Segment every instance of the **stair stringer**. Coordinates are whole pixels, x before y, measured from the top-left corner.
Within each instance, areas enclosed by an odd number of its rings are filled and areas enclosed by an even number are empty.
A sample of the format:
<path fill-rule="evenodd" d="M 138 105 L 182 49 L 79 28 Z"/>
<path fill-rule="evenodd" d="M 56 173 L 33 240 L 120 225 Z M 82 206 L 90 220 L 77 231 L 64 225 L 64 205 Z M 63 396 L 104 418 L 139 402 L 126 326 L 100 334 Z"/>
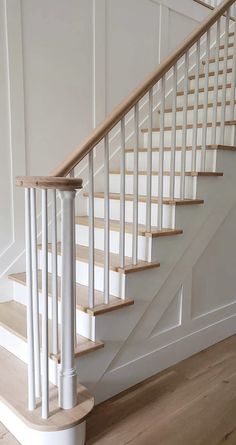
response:
<path fill-rule="evenodd" d="M 198 195 L 205 199 L 204 206 L 182 206 L 176 208 L 176 226 L 184 229 L 184 236 L 157 239 L 153 240 L 153 256 L 159 259 L 162 266 L 157 270 L 144 271 L 127 276 L 126 291 L 128 297 L 133 297 L 135 301 L 134 306 L 117 312 L 96 317 L 96 337 L 105 342 L 105 348 L 89 356 L 81 357 L 78 361 L 78 372 L 80 381 L 95 395 L 96 403 L 106 399 L 154 373 L 151 366 L 145 367 L 146 372 L 139 377 L 139 372 L 125 372 L 127 366 L 131 362 L 129 344 L 131 349 L 137 344 L 150 335 L 149 323 L 144 323 L 149 332 L 144 332 L 142 327 L 147 313 L 153 314 L 152 305 L 158 304 L 159 316 L 163 314 L 177 290 L 181 285 L 190 264 L 194 264 L 206 247 L 236 202 L 235 185 L 236 158 L 232 152 L 219 152 L 217 159 L 217 169 L 224 171 L 224 178 L 198 178 Z M 170 286 L 173 281 L 172 292 L 170 288 L 161 303 L 160 297 L 163 286 Z M 125 350 L 129 351 L 126 362 L 120 364 L 120 358 Z M 119 369 L 124 370 L 125 376 L 119 376 Z M 193 354 L 196 350 L 189 350 L 189 355 Z M 158 319 L 155 314 L 154 320 L 156 325 Z M 157 367 L 154 372 L 159 372 Z M 153 322 L 150 326 L 153 329 Z M 217 336 L 214 341 L 218 341 Z M 117 379 L 115 375 L 117 371 Z"/>

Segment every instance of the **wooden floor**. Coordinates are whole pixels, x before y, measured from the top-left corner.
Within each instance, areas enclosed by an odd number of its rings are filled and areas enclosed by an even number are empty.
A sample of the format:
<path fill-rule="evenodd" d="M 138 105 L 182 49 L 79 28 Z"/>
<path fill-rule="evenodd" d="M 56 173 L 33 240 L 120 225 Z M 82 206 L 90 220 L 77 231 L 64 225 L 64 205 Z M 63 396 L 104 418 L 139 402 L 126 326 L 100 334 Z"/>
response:
<path fill-rule="evenodd" d="M 119 395 L 95 408 L 87 422 L 87 438 L 86 445 L 221 445 L 236 445 L 236 335 L 176 365 L 148 380 L 144 383 Z"/>
<path fill-rule="evenodd" d="M 4 426 L 0 423 L 0 445 L 20 445 L 18 441 L 14 438 Z"/>

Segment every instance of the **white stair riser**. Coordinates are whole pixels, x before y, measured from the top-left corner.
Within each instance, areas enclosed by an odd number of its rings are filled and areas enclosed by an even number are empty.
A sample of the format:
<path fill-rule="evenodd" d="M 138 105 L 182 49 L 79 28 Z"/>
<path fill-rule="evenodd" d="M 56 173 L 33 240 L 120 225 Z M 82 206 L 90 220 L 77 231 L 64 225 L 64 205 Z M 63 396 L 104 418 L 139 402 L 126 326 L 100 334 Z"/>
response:
<path fill-rule="evenodd" d="M 115 175 L 111 174 L 110 177 L 110 191 L 116 193 L 120 193 L 120 175 L 116 174 Z M 147 195 L 147 175 L 139 175 L 139 195 Z M 193 197 L 193 184 L 194 178 L 190 177 L 185 177 L 185 185 L 186 197 Z M 163 175 L 163 196 L 170 196 L 170 176 Z M 126 175 L 126 194 L 133 194 L 133 175 Z M 152 177 L 152 196 L 158 196 L 158 176 L 156 175 Z M 175 197 L 180 199 L 180 194 L 181 180 L 180 176 L 175 176 Z"/>
<path fill-rule="evenodd" d="M 89 282 L 89 268 L 88 264 L 80 260 L 76 260 L 76 282 L 83 285 L 88 286 Z M 121 274 L 115 271 L 110 271 L 110 294 L 121 298 Z M 95 289 L 103 292 L 104 288 L 104 267 L 95 265 L 94 271 L 95 277 Z M 58 275 L 61 276 L 61 257 L 59 254 L 58 259 Z M 50 274 L 52 272 L 51 267 L 51 254 L 49 251 L 49 265 L 48 269 Z M 42 268 L 42 256 L 39 252 L 39 267 Z"/>
<path fill-rule="evenodd" d="M 193 93 L 189 93 L 188 96 L 188 105 L 192 105 L 194 104 L 195 92 Z M 208 92 L 208 101 L 212 103 L 213 102 L 215 97 L 215 93 L 214 90 Z M 182 94 L 181 96 L 177 96 L 177 105 L 179 106 L 183 106 L 184 97 Z M 204 102 L 204 92 L 199 92 L 198 99 L 199 97 L 199 104 L 205 103 Z M 231 88 L 226 88 L 226 99 L 229 100 L 231 99 Z M 220 102 L 222 99 L 222 89 L 218 89 L 217 100 Z"/>
<path fill-rule="evenodd" d="M 212 171 L 213 169 L 215 154 L 215 150 L 206 150 L 206 171 Z M 145 171 L 147 170 L 147 152 L 139 152 L 139 169 Z M 133 170 L 134 164 L 134 156 L 133 152 L 126 152 L 126 166 L 127 170 Z M 171 153 L 170 151 L 165 151 L 164 156 L 164 171 L 170 171 L 170 167 Z M 159 152 L 153 152 L 152 158 L 152 162 L 153 170 L 158 172 L 159 164 Z M 186 171 L 191 171 L 191 167 L 192 151 L 187 149 L 186 154 Z M 181 171 L 181 151 L 177 150 L 176 153 L 176 171 Z M 197 167 L 197 171 L 201 171 L 201 150 L 197 150 L 197 154 L 196 157 L 197 161 L 196 163 Z"/>
<path fill-rule="evenodd" d="M 94 338 L 95 327 L 94 322 L 95 324 L 95 318 L 84 312 L 77 309 L 76 313 L 77 321 L 77 333 L 87 338 L 92 339 Z M 26 287 L 22 284 L 14 282 L 13 289 L 14 300 L 21 304 L 26 305 L 27 299 L 27 292 Z M 49 307 L 48 305 L 49 311 L 49 319 L 52 319 L 52 299 L 49 295 L 48 301 Z M 42 294 L 43 293 L 39 292 L 39 310 L 42 314 Z M 58 311 L 59 319 L 59 323 L 61 323 L 61 305 L 59 299 L 58 305 L 59 313 Z"/>
<path fill-rule="evenodd" d="M 76 224 L 76 242 L 83 246 L 89 246 L 89 228 L 86 226 Z M 119 254 L 119 232 L 110 230 L 110 252 L 117 254 Z M 95 227 L 94 235 L 95 237 L 95 248 L 100 250 L 104 250 L 104 229 Z M 146 247 L 146 236 L 139 236 L 138 245 L 139 243 L 138 258 L 146 261 L 146 254 L 147 256 Z M 125 240 L 125 255 L 131 257 L 132 255 L 132 233 L 126 233 Z"/>
<path fill-rule="evenodd" d="M 165 125 L 168 126 L 172 125 L 173 112 L 169 112 L 165 114 Z M 208 107 L 207 110 L 207 122 L 212 122 L 213 118 L 213 107 Z M 176 116 L 177 121 L 177 125 L 181 125 L 183 122 L 183 111 L 177 111 Z M 192 124 L 194 119 L 194 111 L 192 110 L 188 110 L 187 114 L 188 124 Z M 204 110 L 202 109 L 198 109 L 198 121 L 199 123 L 203 123 L 204 117 Z M 230 120 L 231 118 L 231 106 L 227 105 L 226 108 L 225 120 Z M 217 108 L 217 121 L 219 122 L 221 121 L 222 107 L 220 106 L 218 107 Z M 234 116 L 236 116 L 236 105 L 234 108 Z"/>
<path fill-rule="evenodd" d="M 175 206 L 168 205 L 164 204 L 163 207 L 163 226 L 167 228 L 174 228 Z M 118 200 L 110 199 L 110 219 L 120 220 L 120 201 Z M 138 209 L 138 220 L 139 224 L 146 224 L 146 203 L 139 202 Z M 104 217 L 103 206 L 103 198 L 95 198 L 95 216 L 102 218 Z M 126 222 L 133 222 L 133 203 L 130 201 L 126 201 L 125 214 L 125 218 Z M 158 204 L 152 203 L 152 226 L 156 227 L 157 225 L 158 208 Z"/>
<path fill-rule="evenodd" d="M 0 346 L 6 349 L 16 357 L 25 363 L 28 363 L 28 352 L 27 343 L 25 339 L 17 335 L 13 332 L 7 328 L 0 326 Z M 57 365 L 54 361 L 50 359 L 49 362 L 49 379 L 53 384 L 57 385 L 57 380 L 58 374 Z"/>
<path fill-rule="evenodd" d="M 199 80 L 199 88 L 204 88 L 205 86 L 205 77 L 200 77 Z M 190 89 L 195 88 L 196 83 L 196 79 L 190 79 L 189 82 L 189 87 Z M 208 81 L 208 86 L 214 86 L 214 82 L 215 80 L 214 76 L 209 76 Z M 224 77 L 223 74 L 219 74 L 218 77 L 218 85 L 222 85 Z M 231 83 L 232 79 L 232 73 L 227 73 L 227 83 Z"/>
<path fill-rule="evenodd" d="M 230 144 L 232 132 L 231 133 L 232 127 L 230 126 L 225 126 L 225 133 L 224 144 L 226 145 Z M 171 146 L 172 132 L 166 129 L 164 136 L 164 143 L 166 147 Z M 153 147 L 160 147 L 160 131 L 153 131 Z M 176 130 L 176 142 L 177 146 L 181 146 L 183 138 L 183 132 L 181 128 L 180 130 Z M 187 130 L 187 145 L 192 146 L 193 140 L 193 128 Z M 207 133 L 207 138 L 206 142 L 209 146 L 212 142 L 212 129 L 213 128 L 209 127 Z M 202 142 L 202 128 L 197 128 L 197 143 L 199 146 Z M 216 142 L 220 144 L 220 127 L 217 127 L 216 136 Z M 148 134 L 146 131 L 143 138 L 144 142 L 144 146 L 147 147 L 148 143 Z"/>

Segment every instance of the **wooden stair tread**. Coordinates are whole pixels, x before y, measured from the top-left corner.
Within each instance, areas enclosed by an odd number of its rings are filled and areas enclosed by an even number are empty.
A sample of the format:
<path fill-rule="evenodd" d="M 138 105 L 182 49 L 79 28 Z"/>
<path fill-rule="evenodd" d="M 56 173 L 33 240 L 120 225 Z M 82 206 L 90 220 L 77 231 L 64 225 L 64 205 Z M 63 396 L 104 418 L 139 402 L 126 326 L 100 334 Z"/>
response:
<path fill-rule="evenodd" d="M 104 296 L 103 292 L 95 290 L 94 294 L 95 304 L 93 308 L 88 308 L 88 287 L 80 284 L 76 283 L 76 307 L 80 310 L 94 316 L 104 314 L 105 312 L 109 312 L 120 309 L 127 306 L 134 304 L 134 300 L 130 299 L 123 300 L 112 295 L 111 294 L 109 298 L 110 300 L 109 304 L 104 305 Z M 26 285 L 26 272 L 11 274 L 8 278 L 22 285 Z M 49 295 L 52 296 L 52 274 L 48 273 L 48 279 Z M 42 289 L 42 272 L 40 269 L 38 272 L 38 281 L 39 291 L 43 290 Z M 61 280 L 58 276 L 58 298 L 61 299 Z"/>
<path fill-rule="evenodd" d="M 44 431 L 57 431 L 73 427 L 84 421 L 93 408 L 94 404 L 94 399 L 83 385 L 79 384 L 77 388 L 78 400 L 78 404 L 74 408 L 67 410 L 63 410 L 58 407 L 57 396 L 58 398 L 58 388 L 50 383 L 49 397 L 50 407 L 50 414 L 47 420 L 41 419 L 41 403 L 38 402 L 35 411 L 28 411 L 27 402 L 28 397 L 27 370 L 27 365 L 10 353 L 5 348 L 0 347 L 0 363 L 5 365 L 0 367 L 0 400 L 6 405 L 24 422 L 33 429 Z"/>
<path fill-rule="evenodd" d="M 223 172 L 203 172 L 197 171 L 199 172 L 194 172 L 188 171 L 190 172 L 185 172 L 185 176 L 190 176 L 194 177 L 198 176 L 203 177 L 213 176 L 214 177 L 219 177 L 223 176 Z M 117 175 L 121 174 L 119 169 L 115 169 L 110 171 L 110 174 Z M 126 175 L 134 175 L 134 171 L 130 170 L 126 170 Z M 139 171 L 139 175 L 141 175 L 145 176 L 148 174 L 147 171 Z M 163 174 L 165 176 L 170 176 L 170 171 L 164 171 Z M 157 171 L 152 171 L 152 175 L 154 176 L 158 176 L 159 172 Z M 181 176 L 181 172 L 177 171 L 175 171 L 175 176 Z"/>
<path fill-rule="evenodd" d="M 212 77 L 216 75 L 216 72 L 214 71 L 210 71 L 208 74 L 209 77 Z M 190 80 L 194 80 L 196 77 L 195 73 L 194 75 L 192 75 L 188 76 L 189 81 Z M 199 78 L 204 78 L 206 75 L 206 73 L 200 73 L 199 76 Z M 227 74 L 232 73 L 232 68 L 227 68 Z M 218 75 L 222 75 L 224 74 L 224 70 L 219 70 L 218 73 Z"/>
<path fill-rule="evenodd" d="M 194 105 L 188 105 L 187 110 L 190 111 L 194 110 Z M 165 109 L 165 113 L 172 113 L 172 108 L 170 107 Z M 177 112 L 181 112 L 183 111 L 183 107 L 177 107 L 176 110 Z M 204 109 L 204 104 L 199 104 L 198 107 L 198 109 Z M 213 103 L 208 103 L 207 106 L 209 108 L 213 108 Z M 228 99 L 226 102 L 226 105 L 231 105 L 231 103 Z M 217 105 L 217 107 L 220 107 L 222 104 L 222 102 L 218 102 Z M 234 104 L 236 104 L 236 100 L 235 99 Z M 159 115 L 160 114 L 160 110 L 158 110 Z"/>
<path fill-rule="evenodd" d="M 138 272 L 138 271 L 160 267 L 160 262 L 152 262 L 152 263 L 140 260 L 139 260 L 137 265 L 132 265 L 132 257 L 125 257 L 125 267 L 123 268 L 120 267 L 120 258 L 118 254 L 110 253 L 110 270 L 126 274 L 133 272 Z M 76 259 L 83 262 L 88 263 L 89 261 L 89 249 L 87 246 L 83 246 L 76 244 Z M 104 266 L 104 251 L 96 249 L 94 249 L 95 265 L 102 267 Z M 61 255 L 61 244 L 59 241 L 58 246 L 58 252 L 57 250 L 58 255 Z M 49 251 L 51 251 L 51 244 L 48 244 Z M 41 248 L 40 244 L 38 248 Z"/>
<path fill-rule="evenodd" d="M 146 226 L 144 225 L 139 224 L 138 229 L 138 231 L 139 235 L 144 236 L 151 236 L 155 237 L 168 236 L 172 236 L 181 234 L 184 232 L 180 229 L 175 229 L 163 228 L 162 230 L 158 231 L 153 227 L 152 227 L 150 232 L 146 232 Z M 89 221 L 88 216 L 77 216 L 76 219 L 76 224 L 87 226 L 89 225 Z M 120 221 L 110 220 L 110 229 L 114 231 L 120 232 Z M 95 218 L 94 223 L 96 228 L 104 228 L 104 219 L 102 218 Z M 125 232 L 128 233 L 132 233 L 133 231 L 133 224 L 131 223 L 127 223 L 126 221 L 125 226 Z"/>
<path fill-rule="evenodd" d="M 236 121 L 234 120 L 227 120 L 229 121 L 225 121 L 225 125 L 235 125 L 236 123 Z M 172 126 L 166 126 L 165 128 L 164 126 L 164 131 L 170 131 L 172 130 Z M 177 130 L 181 130 L 183 129 L 183 125 L 176 125 L 175 129 Z M 147 128 L 142 128 L 141 131 L 143 133 L 148 133 L 149 129 Z M 158 128 L 152 128 L 152 132 L 160 132 L 160 128 L 156 127 Z M 187 124 L 187 129 L 191 129 L 195 127 L 194 126 L 193 124 Z M 203 123 L 198 123 L 197 126 L 197 128 L 203 128 Z M 207 128 L 213 127 L 212 126 L 212 122 L 208 122 L 207 124 Z M 217 122 L 215 126 L 219 127 L 221 126 L 221 122 Z"/>
<path fill-rule="evenodd" d="M 27 313 L 26 306 L 23 305 L 14 301 L 8 301 L 10 302 L 0 303 L 0 326 L 5 328 L 12 333 L 26 342 L 27 340 Z M 104 346 L 104 342 L 98 341 L 94 342 L 78 334 L 77 335 L 77 343 L 75 351 L 75 356 L 78 357 L 85 354 L 101 348 Z M 51 322 L 49 319 L 49 345 L 51 344 L 52 330 Z M 50 345 L 48 350 L 50 351 Z M 50 352 L 50 356 L 52 355 Z"/>
<path fill-rule="evenodd" d="M 231 41 L 228 45 L 228 48 L 230 48 L 234 47 L 234 43 L 232 42 Z M 225 48 L 225 44 L 223 44 L 219 46 L 220 51 L 221 50 Z"/>
<path fill-rule="evenodd" d="M 188 94 L 195 94 L 196 89 L 194 88 L 192 88 L 188 90 Z M 205 89 L 203 86 L 202 88 L 198 88 L 198 93 L 201 93 L 205 91 Z M 182 96 L 184 95 L 184 91 L 178 91 L 177 94 L 177 96 Z M 210 86 L 209 88 L 208 86 L 208 92 L 213 91 L 214 91 L 214 86 Z M 227 83 L 226 86 L 227 90 L 229 87 L 230 89 L 232 85 L 231 83 Z M 223 86 L 222 85 L 218 85 L 218 90 L 222 90 Z"/>
<path fill-rule="evenodd" d="M 199 199 L 182 199 L 176 198 L 173 200 L 169 198 L 163 198 L 163 204 L 170 205 L 186 205 L 203 204 L 205 200 Z M 109 197 L 112 199 L 116 200 L 120 200 L 120 194 L 118 193 L 110 193 Z M 95 192 L 94 195 L 97 198 L 104 198 L 104 193 L 102 192 Z M 134 197 L 130 194 L 126 194 L 125 196 L 125 200 L 128 201 L 133 201 Z M 139 196 L 138 198 L 140 202 L 146 202 L 146 196 Z M 158 198 L 156 197 L 152 197 L 152 203 L 158 203 Z M 86 191 L 83 196 L 88 197 L 88 193 Z"/>
<path fill-rule="evenodd" d="M 206 150 L 215 150 L 232 151 L 236 151 L 236 146 L 220 145 L 207 145 L 206 148 Z M 130 153 L 134 152 L 134 148 L 130 147 L 129 147 L 125 149 L 126 153 Z M 139 152 L 147 152 L 148 150 L 149 149 L 145 147 L 141 148 L 143 147 L 139 148 Z M 171 147 L 164 147 L 164 151 L 166 152 L 171 151 Z M 190 151 L 192 150 L 192 146 L 187 146 L 186 149 L 186 151 Z M 158 148 L 153 148 L 152 151 L 155 152 L 159 152 L 160 149 Z M 176 147 L 176 151 L 181 151 L 182 149 L 182 147 L 178 146 Z M 201 150 L 202 148 L 202 146 L 197 146 L 196 148 L 197 150 Z"/>

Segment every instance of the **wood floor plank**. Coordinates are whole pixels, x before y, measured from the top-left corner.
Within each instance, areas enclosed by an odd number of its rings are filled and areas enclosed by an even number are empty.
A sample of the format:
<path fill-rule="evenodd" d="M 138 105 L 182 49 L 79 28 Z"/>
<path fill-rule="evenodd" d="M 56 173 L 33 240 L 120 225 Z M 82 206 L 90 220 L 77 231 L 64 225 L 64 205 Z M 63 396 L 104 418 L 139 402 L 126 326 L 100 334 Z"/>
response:
<path fill-rule="evenodd" d="M 86 445 L 109 445 L 113 443 L 117 445 L 211 445 L 236 444 L 236 336 L 233 336 L 178 364 L 158 374 L 150 379 L 96 407 L 89 417 L 87 425 L 88 431 Z"/>

